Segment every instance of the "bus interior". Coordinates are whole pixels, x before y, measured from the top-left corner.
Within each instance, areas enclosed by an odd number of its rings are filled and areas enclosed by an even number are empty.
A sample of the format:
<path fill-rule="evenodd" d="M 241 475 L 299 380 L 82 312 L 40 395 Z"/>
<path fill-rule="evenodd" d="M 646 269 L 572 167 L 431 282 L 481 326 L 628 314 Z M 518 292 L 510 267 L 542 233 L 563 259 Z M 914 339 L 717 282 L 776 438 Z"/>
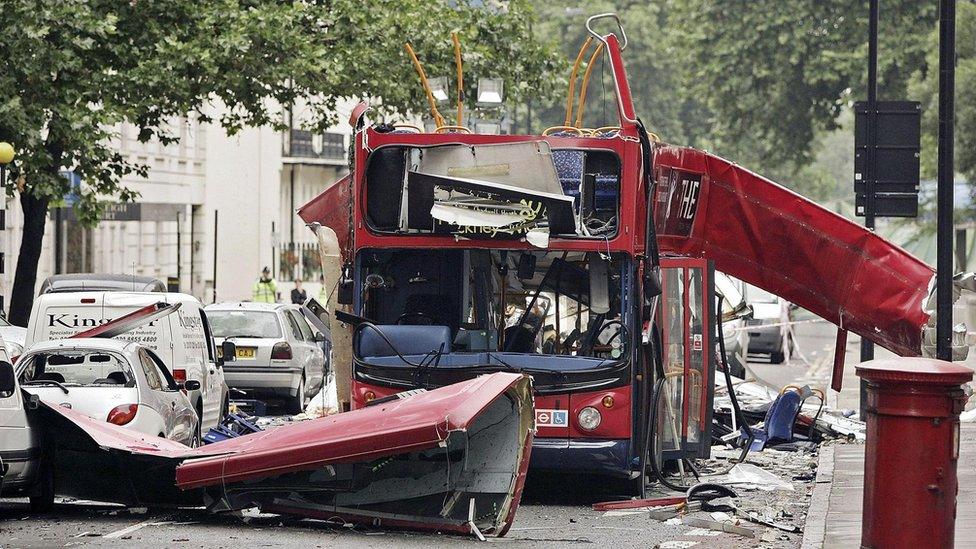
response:
<path fill-rule="evenodd" d="M 632 263 L 625 254 L 590 252 L 555 252 L 485 249 L 377 249 L 360 251 L 358 260 L 361 264 L 357 308 L 369 322 L 358 330 L 355 347 L 358 361 L 366 366 L 451 368 L 486 367 L 520 370 L 593 371 L 623 362 L 629 353 L 631 342 L 628 290 L 633 284 Z"/>
<path fill-rule="evenodd" d="M 568 238 L 612 238 L 617 232 L 620 189 L 620 160 L 614 152 L 601 149 L 551 149 L 545 140 L 488 145 L 445 145 L 423 148 L 398 145 L 379 148 L 370 154 L 365 175 L 366 221 L 378 233 L 456 235 L 468 238 L 518 239 L 525 237 L 534 245 L 545 248 L 549 236 Z"/>

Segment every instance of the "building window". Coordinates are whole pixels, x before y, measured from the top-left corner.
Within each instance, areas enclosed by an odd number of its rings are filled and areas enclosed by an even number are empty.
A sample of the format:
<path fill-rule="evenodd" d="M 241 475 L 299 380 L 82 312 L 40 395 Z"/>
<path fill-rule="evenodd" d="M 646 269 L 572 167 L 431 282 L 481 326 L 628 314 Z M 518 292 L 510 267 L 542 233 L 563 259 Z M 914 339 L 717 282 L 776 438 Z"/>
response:
<path fill-rule="evenodd" d="M 328 132 L 315 134 L 307 130 L 291 129 L 290 134 L 290 145 L 289 156 L 296 157 L 321 159 L 341 161 L 345 159 L 345 153 L 344 134 Z"/>

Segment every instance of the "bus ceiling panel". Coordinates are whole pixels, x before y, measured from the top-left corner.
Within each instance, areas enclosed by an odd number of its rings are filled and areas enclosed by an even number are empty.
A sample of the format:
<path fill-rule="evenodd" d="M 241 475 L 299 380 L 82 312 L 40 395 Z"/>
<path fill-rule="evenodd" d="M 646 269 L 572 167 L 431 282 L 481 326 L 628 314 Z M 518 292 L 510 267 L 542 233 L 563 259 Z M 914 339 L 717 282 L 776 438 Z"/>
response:
<path fill-rule="evenodd" d="M 717 269 L 781 297 L 903 356 L 920 355 L 922 329 L 930 317 L 924 306 L 935 272 L 932 268 L 903 249 L 859 225 L 763 177 L 719 157 L 690 148 L 660 146 L 655 149 L 655 178 L 658 184 L 656 224 L 662 252 L 712 259 Z"/>

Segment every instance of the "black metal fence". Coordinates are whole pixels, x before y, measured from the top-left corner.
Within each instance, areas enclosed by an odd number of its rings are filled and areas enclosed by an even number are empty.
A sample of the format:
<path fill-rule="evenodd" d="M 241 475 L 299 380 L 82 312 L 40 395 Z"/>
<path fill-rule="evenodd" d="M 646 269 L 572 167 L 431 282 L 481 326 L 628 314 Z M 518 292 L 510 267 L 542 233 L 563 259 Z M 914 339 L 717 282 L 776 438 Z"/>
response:
<path fill-rule="evenodd" d="M 317 243 L 297 243 L 293 242 L 283 244 L 279 253 L 279 280 L 286 280 L 290 281 L 298 279 L 306 281 L 317 281 L 322 274 L 322 267 Z"/>

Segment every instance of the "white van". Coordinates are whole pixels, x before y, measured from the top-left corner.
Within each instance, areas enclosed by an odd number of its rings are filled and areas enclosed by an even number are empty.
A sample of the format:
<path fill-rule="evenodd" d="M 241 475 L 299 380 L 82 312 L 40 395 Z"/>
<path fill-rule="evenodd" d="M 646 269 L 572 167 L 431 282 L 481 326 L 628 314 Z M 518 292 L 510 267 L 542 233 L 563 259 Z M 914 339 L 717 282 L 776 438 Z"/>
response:
<path fill-rule="evenodd" d="M 224 373 L 216 352 L 211 330 L 201 303 L 193 296 L 177 293 L 101 292 L 43 293 L 34 302 L 27 330 L 25 349 L 35 342 L 66 338 L 98 326 L 143 307 L 162 302 L 169 304 L 180 303 L 180 308 L 174 313 L 117 336 L 121 339 L 138 342 L 153 350 L 164 362 L 177 381 L 198 380 L 201 388 L 187 393 L 200 418 L 201 434 L 216 425 L 228 409 L 228 390 L 224 380 Z"/>

